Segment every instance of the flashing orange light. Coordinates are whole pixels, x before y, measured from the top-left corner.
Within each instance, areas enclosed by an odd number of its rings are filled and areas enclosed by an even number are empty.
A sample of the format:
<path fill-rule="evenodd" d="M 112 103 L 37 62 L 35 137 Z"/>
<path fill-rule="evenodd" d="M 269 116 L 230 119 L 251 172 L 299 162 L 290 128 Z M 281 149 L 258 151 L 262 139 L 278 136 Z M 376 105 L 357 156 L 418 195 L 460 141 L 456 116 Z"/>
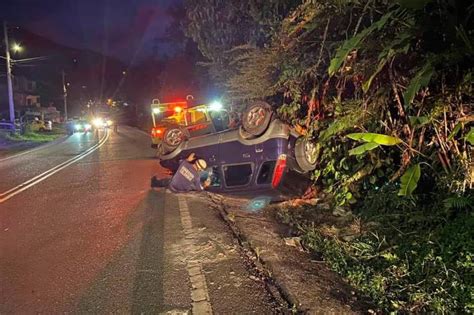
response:
<path fill-rule="evenodd" d="M 151 133 L 152 137 L 160 137 L 163 133 L 163 129 L 157 128 L 152 128 Z"/>
<path fill-rule="evenodd" d="M 183 110 L 182 107 L 178 106 L 176 106 L 175 108 L 174 106 L 174 111 L 177 113 L 179 113 Z"/>

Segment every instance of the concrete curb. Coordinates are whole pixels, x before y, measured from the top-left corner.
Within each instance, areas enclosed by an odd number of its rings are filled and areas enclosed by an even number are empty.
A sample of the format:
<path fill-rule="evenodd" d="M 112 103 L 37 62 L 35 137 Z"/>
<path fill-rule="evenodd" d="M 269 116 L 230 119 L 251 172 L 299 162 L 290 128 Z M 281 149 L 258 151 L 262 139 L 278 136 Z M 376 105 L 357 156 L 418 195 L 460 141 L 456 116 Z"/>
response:
<path fill-rule="evenodd" d="M 285 309 L 288 313 L 309 314 L 364 314 L 373 308 L 363 297 L 359 296 L 356 289 L 348 284 L 322 260 L 312 258 L 311 254 L 302 247 L 288 243 L 284 235 L 294 235 L 285 229 L 289 228 L 264 215 L 253 215 L 241 209 L 244 201 L 239 198 L 235 199 L 209 193 L 209 199 L 212 206 L 216 208 L 222 218 L 227 224 L 243 249 L 247 257 L 251 259 L 257 270 L 261 272 L 263 280 L 267 288 L 277 301 L 285 301 L 279 305 L 288 305 Z"/>
<path fill-rule="evenodd" d="M 251 255 L 250 259 L 257 263 L 256 268 L 264 271 L 263 272 L 265 277 L 265 284 L 268 290 L 273 296 L 275 300 L 284 302 L 289 314 L 290 313 L 306 314 L 309 311 L 298 308 L 300 304 L 297 298 L 287 289 L 285 285 L 279 282 L 278 280 L 271 276 L 273 273 L 273 269 L 270 263 L 263 260 L 258 254 L 255 248 L 251 247 L 251 242 L 248 241 L 245 235 L 241 232 L 236 224 L 229 218 L 229 214 L 225 206 L 221 201 L 213 199 L 212 195 L 208 194 L 209 197 L 216 206 L 216 209 L 224 221 L 229 227 L 241 246 L 246 250 L 246 254 Z"/>
<path fill-rule="evenodd" d="M 9 155 L 5 157 L 0 159 L 0 162 L 15 158 L 32 153 L 39 150 L 58 144 L 65 141 L 69 136 L 67 135 L 63 135 L 65 136 L 60 137 L 57 139 L 50 142 L 47 142 L 39 145 L 32 148 L 15 154 Z"/>

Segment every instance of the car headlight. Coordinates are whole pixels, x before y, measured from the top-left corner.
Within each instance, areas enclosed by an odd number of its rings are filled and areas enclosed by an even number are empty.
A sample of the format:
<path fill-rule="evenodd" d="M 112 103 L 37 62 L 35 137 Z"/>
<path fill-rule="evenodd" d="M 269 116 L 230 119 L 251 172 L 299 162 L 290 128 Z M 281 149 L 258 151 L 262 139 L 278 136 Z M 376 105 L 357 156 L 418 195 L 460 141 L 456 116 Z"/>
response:
<path fill-rule="evenodd" d="M 219 101 L 216 101 L 212 102 L 209 106 L 209 110 L 214 111 L 221 111 L 223 108 L 223 104 Z"/>
<path fill-rule="evenodd" d="M 104 123 L 103 119 L 101 118 L 94 118 L 92 122 L 95 127 L 100 128 L 98 127 L 103 127 Z"/>

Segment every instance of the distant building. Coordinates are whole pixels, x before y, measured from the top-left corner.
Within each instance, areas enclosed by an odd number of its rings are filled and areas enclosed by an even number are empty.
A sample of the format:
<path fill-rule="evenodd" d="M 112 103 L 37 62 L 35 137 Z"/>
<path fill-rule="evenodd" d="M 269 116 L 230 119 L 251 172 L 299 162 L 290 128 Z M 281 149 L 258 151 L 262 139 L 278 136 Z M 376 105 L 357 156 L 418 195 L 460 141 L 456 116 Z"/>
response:
<path fill-rule="evenodd" d="M 37 89 L 37 82 L 29 79 L 23 76 L 18 76 L 14 76 L 12 81 L 15 106 L 17 110 L 21 110 L 27 108 L 41 107 L 40 96 Z"/>

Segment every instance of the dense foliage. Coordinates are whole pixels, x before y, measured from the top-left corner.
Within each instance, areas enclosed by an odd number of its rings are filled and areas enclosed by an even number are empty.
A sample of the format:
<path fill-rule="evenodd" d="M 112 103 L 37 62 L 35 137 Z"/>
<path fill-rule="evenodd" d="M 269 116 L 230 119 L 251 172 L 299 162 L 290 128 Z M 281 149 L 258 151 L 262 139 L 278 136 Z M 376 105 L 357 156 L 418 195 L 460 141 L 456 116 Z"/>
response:
<path fill-rule="evenodd" d="M 381 307 L 388 310 L 445 311 L 468 311 L 473 309 L 473 233 L 464 233 L 465 229 L 472 229 L 473 212 L 472 208 L 474 127 L 473 100 L 474 5 L 466 1 L 446 0 L 379 0 L 369 1 L 347 0 L 268 1 L 247 0 L 236 3 L 214 0 L 187 0 L 188 33 L 197 43 L 204 56 L 208 58 L 212 77 L 224 87 L 229 101 L 240 104 L 253 99 L 265 99 L 275 106 L 281 118 L 294 125 L 302 126 L 305 134 L 318 144 L 318 167 L 313 176 L 316 184 L 329 193 L 335 206 L 350 207 L 366 221 L 376 221 L 374 231 L 389 236 L 377 249 L 398 248 L 389 252 L 392 258 L 380 264 L 370 260 L 357 260 L 357 254 L 349 251 L 345 254 L 355 259 L 369 283 L 403 266 L 408 276 L 399 278 L 400 282 L 383 282 L 374 294 L 372 288 L 359 288 L 379 302 Z M 334 268 L 350 279 L 350 263 Z M 362 282 L 353 280 L 353 284 L 361 286 Z"/>

